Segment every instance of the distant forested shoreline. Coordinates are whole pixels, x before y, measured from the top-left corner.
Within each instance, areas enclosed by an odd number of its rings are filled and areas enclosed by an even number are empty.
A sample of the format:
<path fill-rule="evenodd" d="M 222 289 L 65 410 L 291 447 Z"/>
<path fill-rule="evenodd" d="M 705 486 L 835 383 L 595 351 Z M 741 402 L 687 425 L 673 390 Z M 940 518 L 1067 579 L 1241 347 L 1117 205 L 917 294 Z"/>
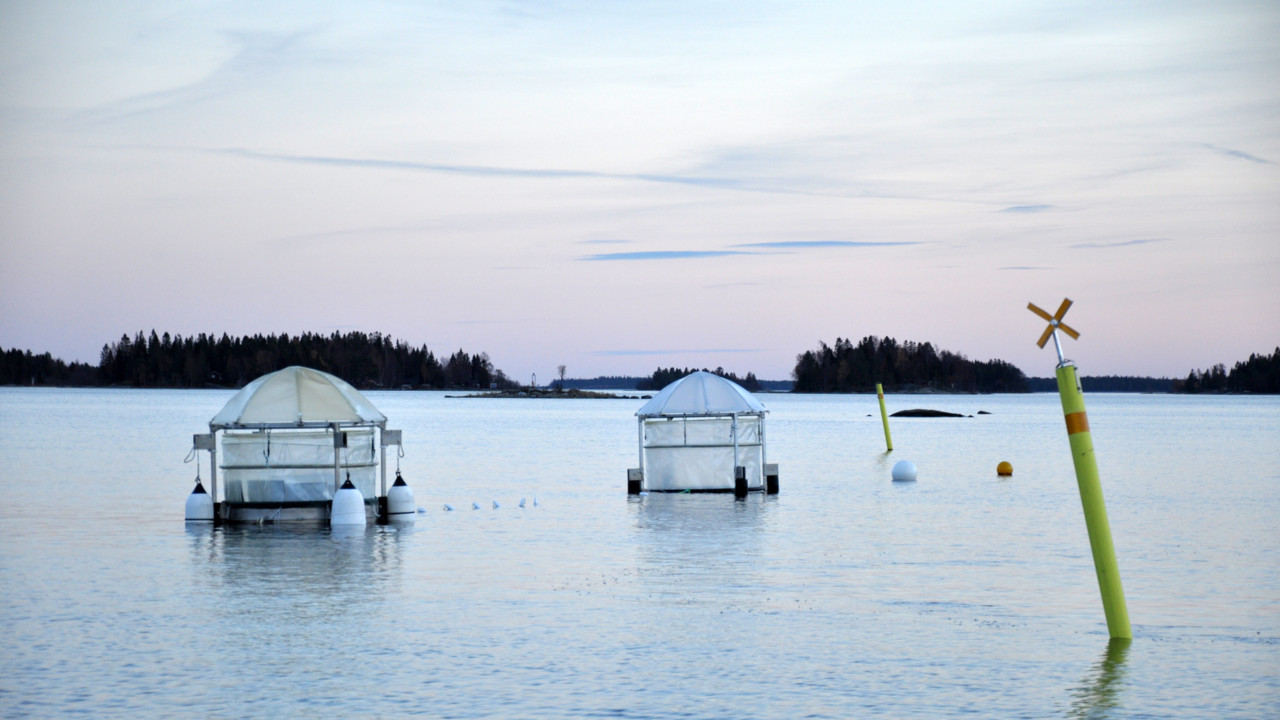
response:
<path fill-rule="evenodd" d="M 46 353 L 39 355 L 14 349 L 0 352 L 0 385 L 159 388 L 241 387 L 259 376 L 293 365 L 304 365 L 332 374 L 361 389 L 395 388 L 450 389 L 517 386 L 482 353 L 471 354 L 461 349 L 447 357 L 437 357 L 427 346 L 413 347 L 380 333 L 349 332 L 345 333 L 232 337 L 202 334 L 186 337 L 153 331 L 149 334 L 123 335 L 119 341 L 103 345 L 97 367 L 83 363 L 68 364 Z"/>
<path fill-rule="evenodd" d="M 675 381 L 699 370 L 698 368 L 680 368 L 676 367 L 666 368 L 659 367 L 649 378 L 642 379 L 636 386 L 636 390 L 660 390 Z M 733 373 L 726 371 L 720 366 L 715 369 L 706 371 L 730 380 L 751 392 L 759 392 L 762 388 L 760 382 L 752 372 L 748 372 L 744 377 L 740 377 Z"/>
<path fill-rule="evenodd" d="M 1128 376 L 1080 376 L 1080 382 L 1084 392 L 1149 393 L 1173 393 L 1177 380 L 1170 378 Z M 1032 392 L 1057 392 L 1057 377 L 1028 377 L 1028 383 Z"/>
<path fill-rule="evenodd" d="M 592 389 L 643 390 L 661 389 L 666 384 L 696 370 L 672 368 L 666 369 L 659 367 L 651 376 L 599 376 L 592 378 L 567 378 L 562 381 L 556 381 L 550 385 L 563 385 L 564 388 Z M 748 377 L 739 378 L 731 373 L 719 368 L 715 370 L 706 370 L 732 379 L 753 392 L 790 392 L 794 383 L 789 380 L 763 380 L 755 378 L 754 373 L 748 373 Z M 671 374 L 673 370 L 679 373 L 673 379 Z"/>
<path fill-rule="evenodd" d="M 1269 355 L 1251 354 L 1247 360 L 1235 363 L 1231 370 L 1227 371 L 1224 364 L 1218 364 L 1211 368 L 1200 371 L 1192 370 L 1186 379 L 1175 382 L 1175 391 L 1187 393 L 1229 393 L 1280 394 L 1280 345 Z"/>
<path fill-rule="evenodd" d="M 1081 376 L 1081 385 L 1086 392 L 1138 392 L 1151 393 L 1280 394 L 1280 346 L 1270 355 L 1251 354 L 1247 360 L 1238 362 L 1229 370 L 1221 363 L 1203 371 L 1192 370 L 1185 379 L 1113 376 Z M 1027 378 L 1033 391 L 1056 391 L 1056 378 Z"/>
<path fill-rule="evenodd" d="M 890 337 L 867 336 L 856 344 L 847 339 L 837 338 L 833 346 L 820 341 L 818 349 L 798 354 L 793 372 L 794 393 L 833 393 L 872 392 L 878 382 L 886 392 L 905 392 L 925 390 L 948 392 L 1004 393 L 1031 392 L 1027 379 L 1020 369 L 1002 360 L 973 361 L 962 355 L 934 348 L 931 343 L 900 342 Z"/>
<path fill-rule="evenodd" d="M 414 347 L 383 334 L 361 332 L 233 337 L 204 334 L 186 337 L 150 331 L 103 345 L 97 365 L 79 362 L 67 363 L 46 353 L 0 348 L 0 385 L 27 386 L 167 388 L 241 387 L 259 376 L 295 364 L 327 371 L 362 389 L 508 389 L 520 386 L 492 364 L 487 354 L 462 351 L 439 357 L 425 345 Z M 740 377 L 719 367 L 712 371 L 754 391 L 813 393 L 873 392 L 877 382 L 888 392 L 947 392 L 968 393 L 1049 392 L 1057 390 L 1054 378 L 1027 377 L 1019 368 L 1001 360 L 978 361 L 923 343 L 867 336 L 856 344 L 843 338 L 797 355 L 791 380 L 759 380 L 752 371 Z M 1191 370 L 1185 379 L 1120 376 L 1082 376 L 1085 391 L 1104 392 L 1280 394 L 1280 349 L 1269 355 L 1253 354 L 1228 370 L 1223 363 L 1204 370 Z M 603 388 L 657 390 L 698 368 L 659 368 L 649 377 L 605 376 L 589 379 L 563 378 L 555 383 L 563 388 Z"/>

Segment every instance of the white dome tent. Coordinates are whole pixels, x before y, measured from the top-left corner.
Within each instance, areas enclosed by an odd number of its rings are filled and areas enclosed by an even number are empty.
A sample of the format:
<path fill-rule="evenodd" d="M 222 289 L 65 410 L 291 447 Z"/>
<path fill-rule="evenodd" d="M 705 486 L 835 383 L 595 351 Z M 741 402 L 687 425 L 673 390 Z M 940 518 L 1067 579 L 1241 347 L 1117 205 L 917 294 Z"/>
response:
<path fill-rule="evenodd" d="M 215 506 L 214 521 L 249 522 L 325 521 L 335 498 L 348 479 L 380 521 L 388 520 L 386 464 L 386 447 L 401 445 L 400 431 L 386 429 L 386 417 L 356 389 L 336 376 L 309 368 L 294 366 L 257 378 L 236 393 L 210 421 L 210 434 L 194 436 L 196 449 L 208 450 L 211 455 L 211 499 Z M 221 503 L 218 496 L 217 469 L 225 474 Z M 381 489 L 376 486 L 378 465 L 381 469 Z M 221 433 L 221 465 L 217 460 Z"/>
<path fill-rule="evenodd" d="M 705 371 L 699 371 L 671 383 L 637 411 L 639 440 L 640 468 L 629 470 L 628 492 L 733 492 L 743 496 L 749 491 L 766 491 L 771 494 L 778 492 L 777 466 L 766 464 L 765 407 L 745 389 L 730 380 Z"/>

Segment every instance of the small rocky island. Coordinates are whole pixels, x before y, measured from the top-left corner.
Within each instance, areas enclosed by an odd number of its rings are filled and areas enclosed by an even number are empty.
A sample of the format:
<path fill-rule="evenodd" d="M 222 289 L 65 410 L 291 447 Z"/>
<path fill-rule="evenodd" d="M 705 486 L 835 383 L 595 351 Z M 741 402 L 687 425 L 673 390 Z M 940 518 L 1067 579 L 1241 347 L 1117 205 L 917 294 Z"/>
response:
<path fill-rule="evenodd" d="M 484 398 L 553 399 L 649 399 L 651 395 L 625 395 L 577 389 L 560 390 L 544 388 L 526 388 L 500 390 L 464 395 L 450 395 L 445 397 L 456 398 Z"/>

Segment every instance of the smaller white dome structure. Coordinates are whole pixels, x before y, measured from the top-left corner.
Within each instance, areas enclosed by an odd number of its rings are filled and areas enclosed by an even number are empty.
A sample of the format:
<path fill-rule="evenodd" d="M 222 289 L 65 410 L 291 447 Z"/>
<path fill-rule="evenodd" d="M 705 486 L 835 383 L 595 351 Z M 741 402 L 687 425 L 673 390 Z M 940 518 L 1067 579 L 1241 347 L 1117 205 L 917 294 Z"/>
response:
<path fill-rule="evenodd" d="M 706 371 L 697 371 L 668 385 L 638 410 L 640 469 L 629 473 L 629 492 L 738 492 L 748 490 L 767 490 L 776 493 L 776 466 L 766 466 L 765 417 L 768 411 L 751 393 L 728 379 Z M 773 473 L 771 484 L 765 485 L 768 471 Z"/>

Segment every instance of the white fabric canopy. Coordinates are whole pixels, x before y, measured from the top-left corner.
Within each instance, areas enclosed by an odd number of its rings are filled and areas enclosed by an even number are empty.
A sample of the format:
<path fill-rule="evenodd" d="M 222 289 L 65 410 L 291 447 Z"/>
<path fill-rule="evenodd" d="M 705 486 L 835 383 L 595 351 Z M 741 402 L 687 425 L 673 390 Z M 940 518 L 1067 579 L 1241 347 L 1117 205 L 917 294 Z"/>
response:
<path fill-rule="evenodd" d="M 330 374 L 299 366 L 292 366 L 255 379 L 232 397 L 210 423 L 212 429 L 231 427 L 278 427 L 331 424 L 384 425 L 387 419 L 359 391 L 344 381 Z"/>
<path fill-rule="evenodd" d="M 746 390 L 732 381 L 706 371 L 698 371 L 670 384 L 637 411 L 637 417 L 644 417 L 766 413 L 767 409 Z"/>

